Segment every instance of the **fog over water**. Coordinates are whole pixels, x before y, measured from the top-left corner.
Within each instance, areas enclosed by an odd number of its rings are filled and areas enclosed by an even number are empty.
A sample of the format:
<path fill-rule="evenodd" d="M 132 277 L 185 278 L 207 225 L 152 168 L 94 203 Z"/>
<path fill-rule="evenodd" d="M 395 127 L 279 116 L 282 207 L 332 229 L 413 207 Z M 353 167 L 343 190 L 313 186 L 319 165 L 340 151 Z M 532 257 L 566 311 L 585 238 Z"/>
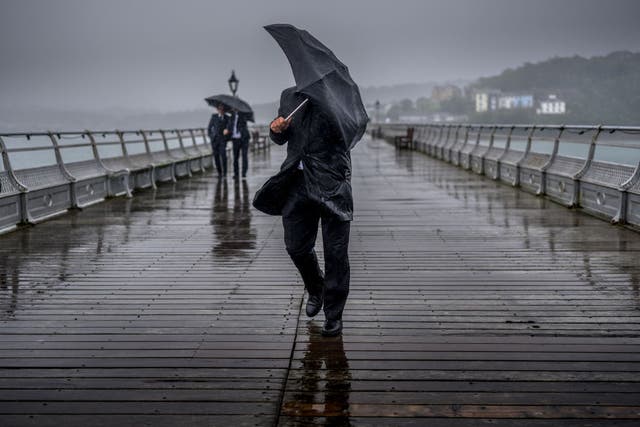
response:
<path fill-rule="evenodd" d="M 633 0 L 431 0 L 404 0 L 390 1 L 368 0 L 279 1 L 144 0 L 2 0 L 0 18 L 0 108 L 117 111 L 125 113 L 130 110 L 173 111 L 201 108 L 203 96 L 228 90 L 226 79 L 234 68 L 240 80 L 239 94 L 253 103 L 276 101 L 281 89 L 293 83 L 288 63 L 276 44 L 261 27 L 267 23 L 285 22 L 307 29 L 333 49 L 350 68 L 355 79 L 362 86 L 475 78 L 498 73 L 505 68 L 558 55 L 596 55 L 624 49 L 637 50 L 640 37 L 640 2 Z"/>

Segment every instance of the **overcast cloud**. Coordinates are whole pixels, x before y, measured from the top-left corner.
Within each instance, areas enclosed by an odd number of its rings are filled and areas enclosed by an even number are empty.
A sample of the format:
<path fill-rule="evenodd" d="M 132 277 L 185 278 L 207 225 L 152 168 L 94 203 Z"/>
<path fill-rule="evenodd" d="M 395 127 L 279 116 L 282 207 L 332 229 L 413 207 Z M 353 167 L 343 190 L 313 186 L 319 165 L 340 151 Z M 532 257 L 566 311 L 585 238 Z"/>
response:
<path fill-rule="evenodd" d="M 356 81 L 362 86 L 475 78 L 500 72 L 504 68 L 551 57 L 577 54 L 589 56 L 625 49 L 640 50 L 640 2 L 635 0 L 335 0 L 310 1 L 294 0 L 238 0 L 230 1 L 194 0 L 0 0 L 0 107 L 41 107 L 66 109 L 141 108 L 156 110 L 177 110 L 201 107 L 203 96 L 228 90 L 226 81 L 233 67 L 240 80 L 239 94 L 252 102 L 276 101 L 282 88 L 293 84 L 288 63 L 278 47 L 261 26 L 272 23 L 290 23 L 308 30 L 330 47 L 349 66 Z"/>

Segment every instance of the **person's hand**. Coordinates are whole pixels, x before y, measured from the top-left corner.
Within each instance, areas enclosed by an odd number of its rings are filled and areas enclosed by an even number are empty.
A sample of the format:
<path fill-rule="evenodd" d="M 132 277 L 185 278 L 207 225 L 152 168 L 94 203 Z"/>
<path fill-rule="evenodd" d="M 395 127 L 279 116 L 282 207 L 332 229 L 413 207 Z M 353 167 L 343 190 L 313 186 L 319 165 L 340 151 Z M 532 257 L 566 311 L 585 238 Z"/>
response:
<path fill-rule="evenodd" d="M 291 123 L 291 119 L 287 120 L 280 116 L 272 121 L 270 125 L 270 129 L 275 133 L 280 133 L 287 129 L 290 123 Z"/>
<path fill-rule="evenodd" d="M 223 131 L 223 135 L 227 135 L 229 134 L 229 130 L 228 129 L 224 129 Z"/>

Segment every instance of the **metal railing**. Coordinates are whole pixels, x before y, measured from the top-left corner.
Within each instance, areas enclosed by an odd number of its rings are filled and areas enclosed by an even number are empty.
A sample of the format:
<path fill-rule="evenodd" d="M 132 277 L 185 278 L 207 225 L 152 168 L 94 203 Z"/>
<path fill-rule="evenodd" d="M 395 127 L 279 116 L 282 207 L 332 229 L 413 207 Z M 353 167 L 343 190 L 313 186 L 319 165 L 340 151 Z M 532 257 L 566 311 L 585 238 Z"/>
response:
<path fill-rule="evenodd" d="M 408 128 L 413 128 L 413 141 L 408 147 L 450 163 L 558 202 L 568 207 L 579 208 L 587 212 L 610 220 L 614 223 L 627 223 L 640 227 L 640 127 L 617 126 L 522 125 L 477 124 L 448 124 L 408 125 L 387 124 L 371 126 L 374 136 L 389 138 L 407 134 Z"/>
<path fill-rule="evenodd" d="M 125 196 L 130 197 L 135 189 L 156 188 L 158 182 L 175 182 L 178 178 L 187 177 L 212 167 L 212 151 L 205 128 L 185 129 L 133 130 L 14 133 L 0 133 L 0 154 L 2 158 L 0 165 L 0 233 L 12 230 L 21 224 L 33 224 L 63 213 L 72 208 L 81 208 L 104 200 L 109 197 Z M 266 140 L 258 134 L 251 149 L 264 149 L 268 147 Z"/>

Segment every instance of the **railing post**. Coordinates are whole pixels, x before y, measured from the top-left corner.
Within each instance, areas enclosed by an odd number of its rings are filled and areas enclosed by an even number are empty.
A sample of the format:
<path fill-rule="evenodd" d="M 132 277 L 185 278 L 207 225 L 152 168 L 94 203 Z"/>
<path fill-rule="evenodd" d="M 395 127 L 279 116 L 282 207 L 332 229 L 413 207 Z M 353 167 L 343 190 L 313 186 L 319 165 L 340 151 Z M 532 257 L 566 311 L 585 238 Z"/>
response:
<path fill-rule="evenodd" d="M 50 130 L 47 133 L 51 141 L 54 148 L 54 152 L 57 164 L 64 178 L 68 181 L 69 185 L 71 200 L 71 206 L 74 208 L 79 208 L 79 204 L 77 194 L 76 179 L 66 168 L 60 152 L 59 144 L 54 134 Z M 82 136 L 84 139 L 84 134 Z"/>
<path fill-rule="evenodd" d="M 123 151 L 123 155 L 129 162 L 129 156 L 125 141 L 124 139 L 123 132 L 119 130 L 114 131 L 117 135 L 119 139 L 121 145 L 122 153 Z"/>
<path fill-rule="evenodd" d="M 90 142 L 94 156 L 94 158 L 100 167 L 104 169 L 109 171 L 110 169 L 104 165 L 100 156 L 99 153 L 96 141 L 92 131 L 87 129 L 85 129 L 85 133 Z"/>
<path fill-rule="evenodd" d="M 171 157 L 165 133 L 165 130 L 161 129 L 157 130 L 160 134 L 163 141 L 164 148 L 167 155 L 167 156 Z M 177 180 L 176 167 L 176 163 L 175 161 L 171 161 L 171 181 L 175 183 Z"/>
<path fill-rule="evenodd" d="M 485 162 L 486 156 L 493 147 L 494 143 L 495 135 L 499 126 L 495 125 L 491 127 L 491 132 L 490 134 L 488 147 L 482 155 L 480 159 L 480 171 L 479 173 L 484 175 L 485 173 L 486 167 Z"/>
<path fill-rule="evenodd" d="M 53 132 L 48 131 L 47 134 L 51 141 L 54 148 L 54 152 L 58 166 L 61 172 L 65 178 L 71 182 L 75 182 L 76 178 L 67 170 L 63 160 L 61 154 L 58 142 Z M 84 139 L 84 134 L 83 137 Z"/>
<path fill-rule="evenodd" d="M 520 185 L 521 164 L 530 152 L 532 143 L 532 138 L 536 128 L 536 125 L 532 125 L 527 137 L 527 141 L 523 155 L 515 162 L 515 166 L 516 170 L 515 177 L 513 185 L 516 186 Z"/>
<path fill-rule="evenodd" d="M 636 183 L 640 182 L 640 160 L 635 168 L 633 173 L 628 180 L 621 185 L 619 190 L 621 194 L 621 200 L 620 209 L 618 213 L 612 220 L 613 223 L 623 223 L 627 221 L 627 216 L 628 202 L 629 196 L 628 189 L 636 185 Z"/>
<path fill-rule="evenodd" d="M 198 146 L 195 135 L 194 129 L 189 129 L 189 133 L 190 133 L 193 144 L 195 148 L 200 154 L 200 168 L 201 172 L 205 172 L 204 161 L 205 153 L 202 152 Z"/>
<path fill-rule="evenodd" d="M 548 160 L 541 168 L 541 181 L 540 190 L 539 194 L 542 195 L 546 194 L 547 186 L 547 169 L 552 165 L 556 158 L 559 150 L 559 146 L 563 132 L 566 126 L 562 125 L 559 127 L 559 131 L 554 140 L 554 144 L 552 152 Z"/>
<path fill-rule="evenodd" d="M 164 147 L 167 154 L 169 154 L 169 149 L 165 133 L 165 130 L 161 129 L 158 130 L 162 138 Z"/>
<path fill-rule="evenodd" d="M 447 149 L 448 155 L 448 162 L 451 163 L 453 162 L 453 148 L 457 145 L 459 133 L 460 127 L 461 129 L 461 124 L 458 124 L 455 131 L 454 136 L 453 143 L 449 145 Z"/>
<path fill-rule="evenodd" d="M 512 127 L 511 125 L 509 132 L 507 136 L 507 139 L 505 143 L 505 147 L 504 151 L 497 160 L 498 164 L 498 168 L 500 167 L 500 163 L 508 153 L 511 143 L 512 134 L 516 127 L 514 124 Z"/>
<path fill-rule="evenodd" d="M 186 154 L 186 150 L 184 145 L 182 137 L 181 130 L 177 129 L 175 129 L 175 131 L 177 135 L 180 146 L 183 151 L 185 151 L 185 155 Z"/>
<path fill-rule="evenodd" d="M 585 174 L 591 165 L 595 154 L 597 140 L 602 130 L 602 124 L 599 124 L 591 140 L 589 149 L 588 156 L 583 166 L 572 178 L 574 181 L 574 192 L 570 206 L 571 207 L 577 207 L 579 204 L 580 184 L 580 180 Z"/>
<path fill-rule="evenodd" d="M 147 136 L 145 131 L 141 129 L 141 130 L 138 131 L 139 133 L 142 137 L 144 142 L 145 148 L 146 151 L 150 158 L 153 158 L 148 141 Z M 149 133 L 152 134 L 152 132 Z"/>
<path fill-rule="evenodd" d="M 151 152 L 146 133 L 144 130 L 141 129 L 136 132 L 142 136 L 147 154 L 149 157 L 149 161 L 151 169 L 150 178 L 151 186 L 154 190 L 157 189 L 156 180 L 156 166 L 153 161 L 153 156 Z"/>

